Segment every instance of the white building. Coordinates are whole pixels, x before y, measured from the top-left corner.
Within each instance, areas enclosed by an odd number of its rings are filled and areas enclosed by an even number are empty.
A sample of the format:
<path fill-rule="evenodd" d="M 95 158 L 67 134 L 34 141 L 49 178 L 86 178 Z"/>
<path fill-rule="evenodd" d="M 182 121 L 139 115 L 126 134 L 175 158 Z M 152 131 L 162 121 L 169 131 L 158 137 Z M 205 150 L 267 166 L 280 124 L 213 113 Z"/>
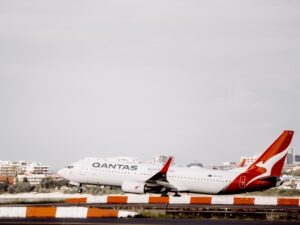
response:
<path fill-rule="evenodd" d="M 256 155 L 252 156 L 248 157 L 250 156 L 242 156 L 240 160 L 240 162 L 244 161 L 245 159 L 245 161 L 244 165 L 247 166 L 245 165 L 250 165 L 256 161 L 258 159 L 259 155 Z"/>
<path fill-rule="evenodd" d="M 8 161 L 0 161 L 0 176 L 16 176 L 18 173 L 18 166 L 16 162 Z"/>
<path fill-rule="evenodd" d="M 152 161 L 150 161 L 150 163 L 159 164 L 161 165 L 166 163 L 169 157 L 171 157 L 173 156 L 167 155 L 155 155 Z M 171 163 L 172 164 L 174 164 L 175 161 L 174 156 L 173 159 Z"/>
<path fill-rule="evenodd" d="M 44 174 L 32 174 L 28 175 L 19 175 L 15 178 L 19 181 L 17 182 L 24 182 L 24 179 L 27 179 L 28 183 L 32 185 L 36 185 L 41 183 L 42 179 L 46 178 L 47 176 Z"/>
<path fill-rule="evenodd" d="M 0 176 L 9 177 L 15 177 L 15 183 L 17 179 L 19 182 L 23 182 L 25 177 L 30 184 L 35 185 L 40 183 L 43 178 L 50 174 L 50 167 L 46 165 L 43 165 L 39 162 L 16 161 L 15 161 L 0 161 Z"/>
<path fill-rule="evenodd" d="M 17 161 L 0 161 L 0 176 L 8 176 L 27 175 L 46 175 L 50 174 L 50 167 L 47 165 L 43 165 L 39 162 L 35 162 Z"/>
<path fill-rule="evenodd" d="M 300 166 L 300 155 L 293 152 L 293 149 L 291 148 L 288 153 L 286 159 L 283 169 L 285 171 L 289 171 L 293 170 L 298 167 Z M 245 161 L 245 166 L 250 165 L 256 161 L 258 159 L 259 155 L 256 155 L 252 156 L 249 157 L 247 156 L 242 156 L 241 159 L 241 163 L 244 159 Z"/>

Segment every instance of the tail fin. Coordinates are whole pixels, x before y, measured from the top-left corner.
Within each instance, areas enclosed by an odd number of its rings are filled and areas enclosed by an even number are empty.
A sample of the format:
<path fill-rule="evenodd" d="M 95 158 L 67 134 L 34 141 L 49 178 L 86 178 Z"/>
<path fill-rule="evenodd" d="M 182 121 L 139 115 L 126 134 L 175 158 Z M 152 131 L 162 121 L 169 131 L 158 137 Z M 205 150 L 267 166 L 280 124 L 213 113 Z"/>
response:
<path fill-rule="evenodd" d="M 263 190 L 277 185 L 278 177 L 280 176 L 286 156 L 288 151 L 287 147 L 288 147 L 292 139 L 294 132 L 286 130 L 282 133 L 268 149 L 251 165 L 250 165 L 246 171 L 238 175 L 230 184 L 221 193 L 235 193 L 248 191 L 252 191 Z"/>
<path fill-rule="evenodd" d="M 288 150 L 287 148 L 289 145 L 292 139 L 294 132 L 289 130 L 285 130 L 271 145 L 253 164 L 248 167 L 247 171 L 249 172 L 255 170 L 259 168 L 263 168 L 267 170 L 266 172 L 270 172 L 269 176 L 272 176 L 279 177 L 281 173 L 285 159 L 287 155 Z"/>

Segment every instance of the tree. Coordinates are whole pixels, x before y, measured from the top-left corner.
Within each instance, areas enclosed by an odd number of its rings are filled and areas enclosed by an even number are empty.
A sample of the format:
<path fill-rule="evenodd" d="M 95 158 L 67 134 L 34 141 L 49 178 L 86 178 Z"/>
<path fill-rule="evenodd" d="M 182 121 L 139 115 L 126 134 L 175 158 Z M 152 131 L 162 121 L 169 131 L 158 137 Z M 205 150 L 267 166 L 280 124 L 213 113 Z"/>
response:
<path fill-rule="evenodd" d="M 41 182 L 41 187 L 45 189 L 49 189 L 57 187 L 56 186 L 54 179 L 50 177 L 45 177 L 47 178 L 43 178 Z"/>
<path fill-rule="evenodd" d="M 3 193 L 7 191 L 8 187 L 8 183 L 6 182 L 1 182 L 0 185 L 0 193 Z"/>
<path fill-rule="evenodd" d="M 35 187 L 34 185 L 31 185 L 27 182 L 28 183 L 24 182 L 26 183 L 21 182 L 23 183 L 17 183 L 19 184 L 12 185 L 8 187 L 8 192 L 11 193 L 18 193 L 29 192 L 33 191 Z"/>

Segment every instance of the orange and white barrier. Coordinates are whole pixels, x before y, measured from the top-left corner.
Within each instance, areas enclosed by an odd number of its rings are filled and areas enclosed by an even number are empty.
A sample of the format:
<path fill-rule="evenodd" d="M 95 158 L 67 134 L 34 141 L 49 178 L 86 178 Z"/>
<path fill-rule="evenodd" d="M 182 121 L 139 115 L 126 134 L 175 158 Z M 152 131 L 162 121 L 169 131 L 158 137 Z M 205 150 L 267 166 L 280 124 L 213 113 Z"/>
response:
<path fill-rule="evenodd" d="M 39 207 L 35 206 L 21 207 L 5 207 L 7 206 L 0 207 L 0 218 L 103 218 L 108 217 L 106 218 L 134 217 L 138 213 L 124 210 L 106 209 L 93 208 L 81 205 L 83 203 L 93 203 L 116 204 L 129 204 L 133 203 L 140 204 L 138 203 L 147 204 L 188 204 L 219 205 L 263 205 L 286 206 L 294 206 L 299 207 L 300 201 L 299 196 L 298 198 L 284 197 L 265 197 L 227 196 L 196 196 L 184 195 L 180 197 L 165 197 L 145 195 L 121 195 L 117 196 L 102 196 L 94 197 L 96 196 L 81 198 L 66 198 L 65 203 L 79 204 L 76 206 L 67 206 L 53 207 L 47 206 Z"/>
<path fill-rule="evenodd" d="M 12 217 L 21 218 L 26 216 L 26 207 L 0 207 L 0 216 L 1 218 L 5 217 L 10 218 Z"/>
<path fill-rule="evenodd" d="M 197 204 L 234 205 L 280 205 L 299 206 L 299 198 L 283 197 L 262 197 L 258 196 L 254 197 L 238 196 L 194 196 L 184 195 L 180 197 L 165 197 L 146 195 L 120 195 L 118 196 L 101 196 L 97 197 L 75 198 L 66 198 L 64 203 L 71 203 L 75 204 L 86 203 L 93 203 L 116 204 L 129 204 L 133 203 L 148 204 Z"/>
<path fill-rule="evenodd" d="M 94 208 L 84 207 L 0 207 L 0 218 L 115 218 L 130 217 L 128 216 L 134 217 L 138 213 L 123 210 L 105 209 Z"/>

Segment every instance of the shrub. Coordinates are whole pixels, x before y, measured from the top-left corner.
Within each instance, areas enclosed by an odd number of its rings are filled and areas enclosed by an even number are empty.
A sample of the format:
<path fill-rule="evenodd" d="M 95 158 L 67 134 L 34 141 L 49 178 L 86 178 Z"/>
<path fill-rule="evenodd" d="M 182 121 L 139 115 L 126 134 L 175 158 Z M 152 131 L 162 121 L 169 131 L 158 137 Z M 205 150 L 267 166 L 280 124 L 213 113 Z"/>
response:
<path fill-rule="evenodd" d="M 11 193 L 18 193 L 29 192 L 33 191 L 35 187 L 34 185 L 30 185 L 29 183 L 18 183 L 14 185 L 8 187 L 8 192 Z"/>

